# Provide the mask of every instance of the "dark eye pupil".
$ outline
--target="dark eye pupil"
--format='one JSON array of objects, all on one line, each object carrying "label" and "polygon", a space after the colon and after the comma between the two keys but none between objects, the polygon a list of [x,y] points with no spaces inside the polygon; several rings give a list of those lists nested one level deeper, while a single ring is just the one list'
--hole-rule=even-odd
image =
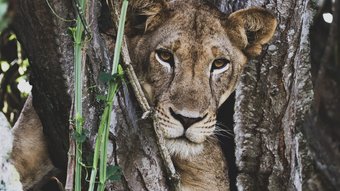
[{"label": "dark eye pupil", "polygon": [[226,63],[221,60],[217,60],[219,61],[214,62],[215,67],[218,68],[223,67],[225,64]]},{"label": "dark eye pupil", "polygon": [[226,59],[216,59],[213,63],[212,65],[211,72],[216,69],[220,69],[225,67],[226,66],[230,63],[230,61]]},{"label": "dark eye pupil", "polygon": [[160,54],[160,58],[164,61],[169,61],[171,58],[171,54],[167,52],[161,52]]},{"label": "dark eye pupil", "polygon": [[155,51],[159,58],[161,60],[168,63],[169,64],[171,65],[169,66],[173,66],[174,64],[174,58],[172,53],[167,50],[161,49],[159,49]]}]

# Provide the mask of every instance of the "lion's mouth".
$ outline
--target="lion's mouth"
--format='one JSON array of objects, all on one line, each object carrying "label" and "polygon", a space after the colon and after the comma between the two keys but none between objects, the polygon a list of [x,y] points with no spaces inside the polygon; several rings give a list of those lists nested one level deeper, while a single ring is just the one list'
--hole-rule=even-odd
[{"label": "lion's mouth", "polygon": [[179,137],[177,138],[165,139],[165,144],[171,156],[178,156],[182,158],[186,158],[197,155],[203,151],[204,145],[203,143],[196,143],[189,140],[188,138],[184,137]]},{"label": "lion's mouth", "polygon": [[175,138],[169,138],[167,139],[174,140],[183,141],[193,144],[200,144],[202,143],[197,143],[192,141],[185,136],[185,134],[184,134],[180,136]]}]

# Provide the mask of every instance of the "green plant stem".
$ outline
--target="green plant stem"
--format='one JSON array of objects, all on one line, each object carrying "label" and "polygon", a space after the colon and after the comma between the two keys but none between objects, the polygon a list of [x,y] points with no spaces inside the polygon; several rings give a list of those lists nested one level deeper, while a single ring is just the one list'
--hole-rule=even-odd
[{"label": "green plant stem", "polygon": [[97,169],[100,150],[100,142],[102,138],[102,132],[103,132],[107,122],[107,120],[103,119],[108,115],[109,111],[109,107],[105,107],[100,123],[99,129],[98,130],[98,134],[96,140],[94,153],[94,157],[93,162],[92,169],[89,186],[89,191],[93,191],[94,189],[95,184],[95,180],[97,172],[98,169]]},{"label": "green plant stem", "polygon": [[[75,85],[75,105],[76,127],[76,131],[78,134],[82,134],[82,98],[82,69],[81,71],[82,65],[82,51],[83,45],[82,41],[84,29],[80,16],[78,14],[76,25],[76,31],[74,36],[75,44],[74,51],[74,55]],[[82,143],[78,141],[76,141],[76,156],[75,179],[75,191],[81,191],[82,164]],[[84,11],[85,5],[85,0],[80,0],[80,6]]]},{"label": "green plant stem", "polygon": [[[101,138],[101,144],[100,163],[100,169],[99,180],[98,191],[103,191],[105,187],[105,183],[107,179],[106,175],[107,173],[107,148],[109,135],[111,116],[111,112],[109,112],[109,113],[106,117],[106,125],[103,132],[103,136]],[[110,94],[109,98],[110,102],[108,102],[108,107],[107,105],[109,111],[112,111],[112,107],[115,95],[118,89],[118,84],[116,83],[112,83],[111,81],[110,86]]]},{"label": "green plant stem", "polygon": [[[111,116],[112,106],[116,93],[118,89],[118,83],[110,81],[109,86],[109,90],[106,99],[106,105],[103,113],[98,131],[98,134],[96,139],[94,155],[92,168],[89,186],[89,191],[93,191],[95,186],[96,177],[98,169],[97,166],[100,158],[99,173],[99,182],[97,190],[102,191],[105,189],[105,183],[107,179],[106,175],[107,161],[107,148],[109,133]],[[127,9],[128,5],[128,1],[124,0],[122,5],[121,14],[119,22],[117,37],[114,54],[113,63],[111,74],[113,75],[117,73],[120,74],[123,72],[118,70],[121,48],[124,32],[124,28]]]},{"label": "green plant stem", "polygon": [[107,152],[107,147],[110,125],[112,107],[112,103],[114,100],[115,95],[118,89],[118,84],[114,82],[110,82],[109,89],[109,93],[107,97],[106,102],[107,103],[103,113],[98,131],[98,134],[96,139],[94,155],[93,162],[92,170],[90,180],[89,191],[93,191],[94,190],[96,174],[97,174],[98,168],[97,169],[99,158],[100,160],[100,165],[99,169],[100,174],[99,178],[99,182],[97,190],[104,190],[105,186],[106,178],[106,174]]},{"label": "green plant stem", "polygon": [[113,65],[112,71],[112,75],[118,72],[117,71],[117,70],[120,57],[121,50],[124,33],[125,22],[126,18],[127,9],[128,5],[128,1],[126,0],[124,0],[122,5],[120,18],[119,21],[118,27],[117,38],[114,52]]}]

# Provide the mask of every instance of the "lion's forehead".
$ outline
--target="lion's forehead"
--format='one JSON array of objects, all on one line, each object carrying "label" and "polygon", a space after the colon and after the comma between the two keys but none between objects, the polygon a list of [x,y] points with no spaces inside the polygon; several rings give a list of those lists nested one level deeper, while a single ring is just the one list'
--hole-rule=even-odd
[{"label": "lion's forehead", "polygon": [[229,58],[229,54],[231,54],[235,48],[232,45],[228,37],[223,33],[218,34],[214,35],[208,34],[199,38],[196,38],[192,31],[179,30],[173,33],[170,33],[161,38],[162,39],[159,43],[156,48],[162,48],[170,50],[180,57],[185,58],[196,58],[201,60],[208,59],[213,59],[217,57],[224,57]]}]

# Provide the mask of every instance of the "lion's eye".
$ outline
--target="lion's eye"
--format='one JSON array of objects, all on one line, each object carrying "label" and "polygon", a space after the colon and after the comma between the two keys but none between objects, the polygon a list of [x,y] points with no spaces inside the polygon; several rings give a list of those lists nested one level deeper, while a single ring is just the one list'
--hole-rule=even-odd
[{"label": "lion's eye", "polygon": [[156,53],[156,60],[162,64],[162,65],[169,66],[169,64],[172,68],[174,65],[174,59],[173,55],[170,51],[162,49],[159,49],[155,51]]},{"label": "lion's eye", "polygon": [[229,65],[230,61],[226,59],[222,58],[220,59],[213,60],[215,61],[212,64],[211,68],[211,72],[218,73],[220,73],[226,71],[229,67]]},{"label": "lion's eye", "polygon": [[159,52],[158,54],[161,60],[167,62],[169,62],[171,60],[172,56],[172,54],[171,53],[162,51],[163,52]]}]

